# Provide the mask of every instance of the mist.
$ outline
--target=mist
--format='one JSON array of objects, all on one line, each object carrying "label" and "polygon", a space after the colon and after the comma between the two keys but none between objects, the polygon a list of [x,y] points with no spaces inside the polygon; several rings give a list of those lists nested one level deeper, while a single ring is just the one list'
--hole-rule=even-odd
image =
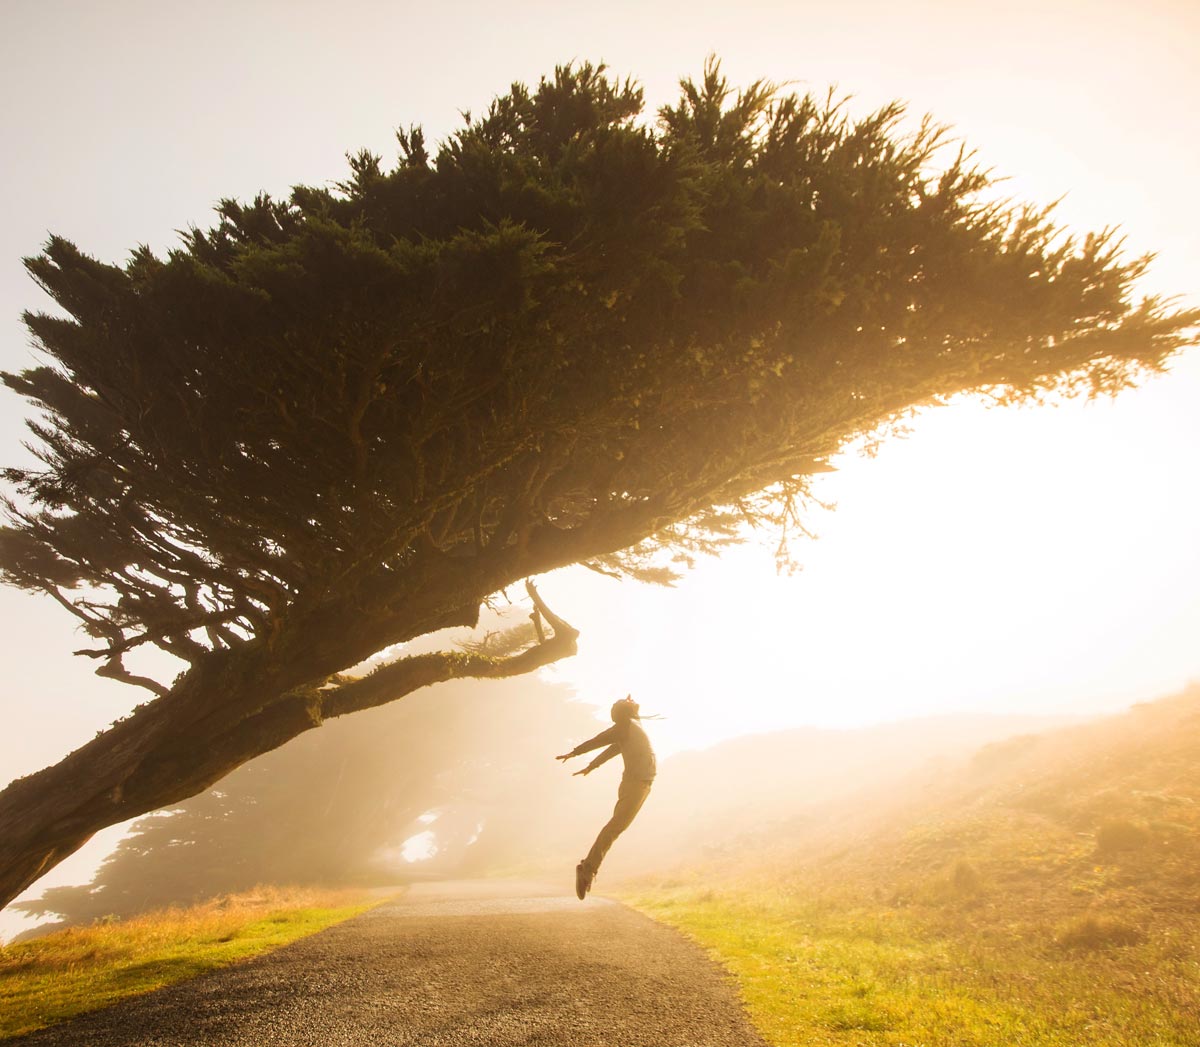
[{"label": "mist", "polygon": [[[565,882],[616,799],[619,760],[584,778],[573,778],[552,756],[599,731],[605,722],[565,686],[536,677],[485,684],[451,683],[306,734],[185,803],[138,820],[88,885],[52,888],[13,907],[45,922],[36,932],[200,901],[262,885],[391,886],[431,879],[513,876]],[[799,729],[744,736],[703,750],[678,752],[660,761],[658,780],[639,818],[614,848],[599,882],[607,887],[713,864],[764,870],[785,853],[789,864],[804,862],[834,842],[862,839],[883,827],[928,816],[928,799],[936,795],[938,817],[959,816],[996,768],[1027,768],[1034,753],[1050,767],[1057,752],[1095,734],[1124,738],[1126,719],[1105,718],[1085,729],[1062,717],[959,715],[916,719],[854,730]],[[644,724],[653,739],[656,722]]]}]

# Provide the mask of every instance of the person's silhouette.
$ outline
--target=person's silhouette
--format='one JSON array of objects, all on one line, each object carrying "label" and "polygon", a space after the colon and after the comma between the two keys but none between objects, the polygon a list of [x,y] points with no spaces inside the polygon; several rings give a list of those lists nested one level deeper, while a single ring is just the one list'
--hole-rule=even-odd
[{"label": "person's silhouette", "polygon": [[576,894],[582,901],[591,887],[601,863],[616,838],[630,826],[649,794],[656,772],[655,756],[648,737],[638,721],[640,717],[640,706],[628,695],[611,706],[613,726],[555,759],[563,761],[604,746],[604,750],[575,775],[586,775],[619,753],[623,757],[624,771],[612,817],[601,830],[588,854],[576,867]]}]

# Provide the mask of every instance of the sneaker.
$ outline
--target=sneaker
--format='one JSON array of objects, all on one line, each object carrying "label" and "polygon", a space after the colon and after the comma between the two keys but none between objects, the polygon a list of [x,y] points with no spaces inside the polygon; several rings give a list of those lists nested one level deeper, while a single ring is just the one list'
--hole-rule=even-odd
[{"label": "sneaker", "polygon": [[575,887],[577,896],[581,901],[585,899],[586,894],[590,891],[594,875],[592,871],[585,861],[581,861],[576,865],[575,882]]}]

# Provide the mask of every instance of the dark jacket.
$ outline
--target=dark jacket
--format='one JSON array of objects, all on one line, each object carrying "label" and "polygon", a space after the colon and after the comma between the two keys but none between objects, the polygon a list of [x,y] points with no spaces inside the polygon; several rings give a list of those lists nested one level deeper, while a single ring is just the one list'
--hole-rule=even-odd
[{"label": "dark jacket", "polygon": [[656,759],[646,732],[636,720],[628,719],[617,723],[589,740],[575,747],[569,755],[574,757],[601,747],[608,746],[585,769],[585,773],[593,770],[620,753],[624,762],[623,779],[646,782],[652,781],[656,773]]}]

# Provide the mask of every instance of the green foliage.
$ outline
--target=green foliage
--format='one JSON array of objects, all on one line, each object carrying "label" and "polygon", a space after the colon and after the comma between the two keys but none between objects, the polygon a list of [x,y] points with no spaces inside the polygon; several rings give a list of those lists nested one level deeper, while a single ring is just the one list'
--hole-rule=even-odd
[{"label": "green foliage", "polygon": [[[352,156],[350,177],[333,189],[298,186],[287,200],[222,201],[214,228],[192,231],[165,260],[139,248],[124,267],[98,261],[57,235],[26,266],[59,309],[25,316],[46,363],[5,380],[42,412],[31,426],[43,468],[8,471],[19,493],[0,550],[7,581],[51,593],[80,618],[108,675],[154,687],[121,668],[125,651],[152,643],[196,665],[210,653],[263,644],[315,681],[385,646],[426,632],[518,577],[578,560],[634,571],[647,566],[638,543],[668,543],[686,557],[730,538],[739,522],[794,524],[806,478],[845,443],[911,407],[974,388],[1019,399],[1052,387],[1114,390],[1182,345],[1191,316],[1129,298],[1144,261],[1121,261],[1113,235],[1064,236],[1043,209],[996,204],[988,175],[943,147],[943,132],[927,122],[910,131],[897,104],[855,121],[836,103],[780,93],[761,81],[735,94],[713,63],[650,123],[643,118],[641,90],[588,64],[561,68],[532,90],[517,84],[431,154],[419,129],[400,132],[401,157],[390,170],[368,152]],[[437,613],[416,610],[427,593],[440,593]]]}]

